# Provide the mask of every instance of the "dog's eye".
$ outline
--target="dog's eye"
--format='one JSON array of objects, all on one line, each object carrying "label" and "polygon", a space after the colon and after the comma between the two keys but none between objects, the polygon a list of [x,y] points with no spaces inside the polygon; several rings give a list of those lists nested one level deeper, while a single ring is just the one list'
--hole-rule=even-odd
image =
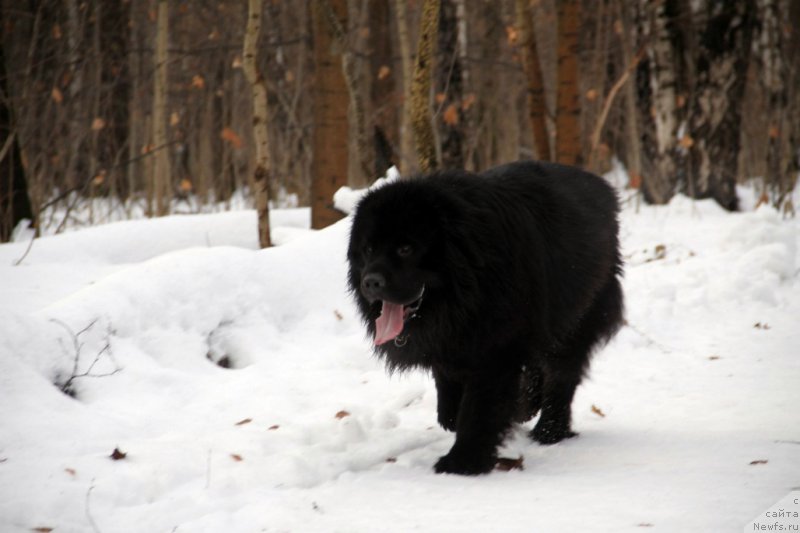
[{"label": "dog's eye", "polygon": [[405,245],[400,247],[396,250],[397,255],[401,257],[406,257],[410,256],[413,252],[413,247],[409,245]]},{"label": "dog's eye", "polygon": [[371,256],[373,252],[373,250],[372,246],[368,245],[367,245],[363,247],[363,252],[365,256]]}]

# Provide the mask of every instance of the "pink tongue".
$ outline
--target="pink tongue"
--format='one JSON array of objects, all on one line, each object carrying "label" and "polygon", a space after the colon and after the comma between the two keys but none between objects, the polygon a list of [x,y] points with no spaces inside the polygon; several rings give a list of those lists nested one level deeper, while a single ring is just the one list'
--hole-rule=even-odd
[{"label": "pink tongue", "polygon": [[377,319],[375,323],[376,329],[374,345],[380,345],[392,340],[400,334],[403,329],[404,321],[404,306],[400,304],[394,304],[383,300],[381,314]]}]

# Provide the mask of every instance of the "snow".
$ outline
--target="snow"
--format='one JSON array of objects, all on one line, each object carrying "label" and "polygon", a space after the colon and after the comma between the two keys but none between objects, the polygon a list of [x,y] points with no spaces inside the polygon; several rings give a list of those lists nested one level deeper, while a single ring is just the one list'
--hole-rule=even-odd
[{"label": "snow", "polygon": [[[800,358],[799,220],[785,220],[769,207],[738,214],[725,213],[712,203],[678,197],[664,207],[626,205],[622,218],[628,326],[594,358],[590,378],[580,387],[573,406],[577,438],[550,447],[532,444],[524,434],[530,423],[512,433],[501,455],[524,458],[524,469],[473,478],[434,475],[431,465],[450,448],[453,437],[436,425],[433,381],[421,372],[389,376],[374,357],[345,286],[345,255],[349,218],[321,231],[307,230],[308,210],[276,210],[272,222],[278,247],[258,251],[252,210],[113,223],[37,239],[22,261],[28,242],[0,245],[0,532],[47,528],[65,532],[434,531],[738,531],[800,484]],[[341,191],[336,204],[351,209],[361,191]],[[71,381],[72,398],[58,390],[72,375],[86,374]],[[115,448],[127,455],[117,461],[110,457]]]}]

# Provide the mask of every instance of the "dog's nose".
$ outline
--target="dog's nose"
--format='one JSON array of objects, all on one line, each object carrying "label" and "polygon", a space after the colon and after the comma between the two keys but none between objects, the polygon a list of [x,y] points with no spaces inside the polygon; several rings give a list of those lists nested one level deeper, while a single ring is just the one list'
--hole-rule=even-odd
[{"label": "dog's nose", "polygon": [[379,297],[380,293],[386,286],[386,279],[381,273],[369,273],[363,276],[361,283],[361,289],[364,296],[370,299],[375,299]]}]

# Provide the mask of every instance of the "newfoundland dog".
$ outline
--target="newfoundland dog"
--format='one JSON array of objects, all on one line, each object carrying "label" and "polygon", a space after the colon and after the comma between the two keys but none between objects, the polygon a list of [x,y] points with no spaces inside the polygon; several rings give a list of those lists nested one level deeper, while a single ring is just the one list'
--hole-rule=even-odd
[{"label": "newfoundland dog", "polygon": [[376,348],[390,370],[430,369],[436,384],[439,425],[456,433],[453,447],[435,464],[435,472],[474,475],[491,471],[497,460],[497,448],[512,425],[540,415],[530,437],[542,444],[552,444],[576,435],[571,429],[571,404],[575,390],[586,371],[592,350],[615,335],[623,320],[623,296],[619,280],[622,270],[618,239],[618,202],[614,191],[603,179],[575,168],[541,162],[517,162],[476,174],[450,170],[388,184],[368,192],[356,207],[348,248],[349,284]]}]

